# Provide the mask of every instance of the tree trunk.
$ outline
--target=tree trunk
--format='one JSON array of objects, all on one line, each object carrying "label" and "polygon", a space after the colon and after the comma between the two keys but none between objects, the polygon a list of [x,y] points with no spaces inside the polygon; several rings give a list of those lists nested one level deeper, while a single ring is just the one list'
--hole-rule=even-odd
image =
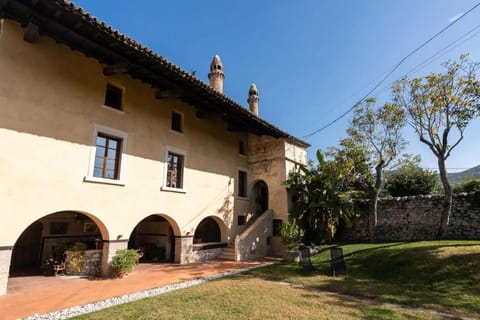
[{"label": "tree trunk", "polygon": [[446,167],[445,160],[442,155],[438,159],[438,164],[440,177],[444,190],[444,196],[443,207],[440,221],[440,225],[437,234],[437,238],[440,239],[446,236],[448,228],[452,207],[452,201],[453,193],[452,188],[448,180]]},{"label": "tree trunk", "polygon": [[371,193],[369,209],[369,231],[370,241],[373,242],[376,240],[375,234],[378,221],[377,215],[378,207],[378,199],[384,183],[383,174],[384,161],[382,159],[375,168],[376,174],[376,179],[374,188]]}]

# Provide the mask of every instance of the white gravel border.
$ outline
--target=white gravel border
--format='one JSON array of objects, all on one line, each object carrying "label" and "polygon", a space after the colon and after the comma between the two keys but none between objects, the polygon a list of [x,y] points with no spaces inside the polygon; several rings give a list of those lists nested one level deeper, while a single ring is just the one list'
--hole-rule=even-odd
[{"label": "white gravel border", "polygon": [[146,298],[155,296],[204,283],[210,281],[224,277],[241,273],[247,271],[277,263],[278,262],[265,262],[260,264],[231,271],[216,274],[193,280],[186,281],[146,290],[111,298],[96,302],[72,307],[52,312],[41,314],[35,314],[24,319],[28,320],[56,320],[67,319],[76,316],[97,311],[114,306]]}]

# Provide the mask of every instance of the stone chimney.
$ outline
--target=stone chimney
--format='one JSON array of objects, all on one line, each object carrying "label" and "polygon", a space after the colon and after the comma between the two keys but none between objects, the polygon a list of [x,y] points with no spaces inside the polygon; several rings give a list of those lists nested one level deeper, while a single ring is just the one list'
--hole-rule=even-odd
[{"label": "stone chimney", "polygon": [[247,101],[249,105],[249,108],[250,112],[257,116],[258,116],[258,111],[259,99],[258,90],[255,84],[253,83],[252,83],[249,89],[248,99]]},{"label": "stone chimney", "polygon": [[210,81],[210,85],[212,88],[220,93],[223,93],[223,82],[225,77],[224,72],[224,68],[221,60],[219,56],[215,55],[211,63],[210,68],[210,72],[208,75],[208,77]]}]

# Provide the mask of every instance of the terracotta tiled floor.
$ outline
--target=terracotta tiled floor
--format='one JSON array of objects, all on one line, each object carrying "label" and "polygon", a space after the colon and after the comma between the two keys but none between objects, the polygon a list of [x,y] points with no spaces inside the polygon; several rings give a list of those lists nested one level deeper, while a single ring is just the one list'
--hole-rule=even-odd
[{"label": "terracotta tiled floor", "polygon": [[43,313],[77,305],[98,301],[112,297],[183,281],[195,279],[210,275],[255,265],[266,260],[244,262],[222,261],[212,261],[185,265],[171,264],[140,264],[133,272],[123,279],[107,279],[89,280],[84,278],[67,276],[50,277],[38,276],[9,278],[7,295],[0,296],[0,319],[17,319],[37,313]]}]

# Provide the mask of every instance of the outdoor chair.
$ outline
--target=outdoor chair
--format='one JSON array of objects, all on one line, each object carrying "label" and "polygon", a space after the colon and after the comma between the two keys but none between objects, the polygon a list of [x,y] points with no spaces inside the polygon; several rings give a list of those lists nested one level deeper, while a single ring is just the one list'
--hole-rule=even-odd
[{"label": "outdoor chair", "polygon": [[62,275],[65,275],[65,262],[60,262],[62,263],[56,264],[53,267],[54,275],[57,276],[58,276],[58,273],[62,273]]},{"label": "outdoor chair", "polygon": [[311,261],[310,248],[304,245],[300,246],[300,264],[304,273],[310,273],[314,271],[315,271],[315,269]]},{"label": "outdoor chair", "polygon": [[331,259],[331,263],[332,273],[334,277],[338,274],[342,274],[347,275],[347,270],[346,265],[343,254],[343,249],[341,248],[331,248],[330,251]]}]

